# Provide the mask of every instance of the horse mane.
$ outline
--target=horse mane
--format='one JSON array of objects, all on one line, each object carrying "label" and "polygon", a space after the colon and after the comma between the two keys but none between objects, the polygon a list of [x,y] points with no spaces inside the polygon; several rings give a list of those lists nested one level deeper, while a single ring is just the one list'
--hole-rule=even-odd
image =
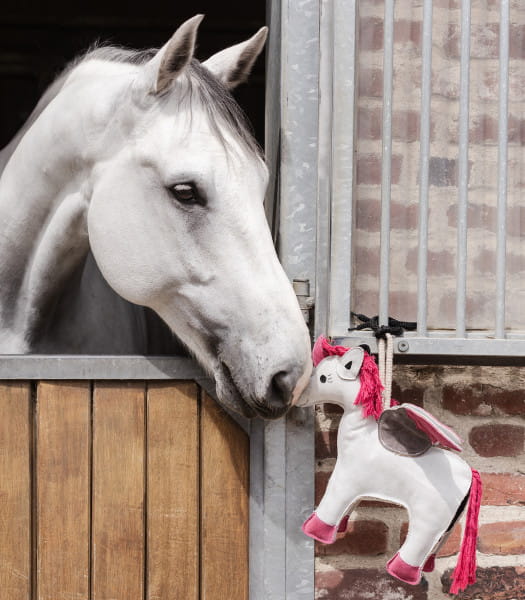
[{"label": "horse mane", "polygon": [[[383,386],[380,380],[378,367],[373,357],[365,351],[363,362],[359,373],[360,385],[360,390],[353,404],[362,406],[364,418],[372,416],[377,420],[380,416],[383,410],[382,395]],[[342,356],[351,348],[335,345],[331,345],[324,336],[320,336],[315,343],[312,352],[312,359],[315,367],[325,358],[329,356]]]},{"label": "horse mane", "polygon": [[[226,143],[220,125],[224,126],[242,142],[246,149],[257,156],[262,157],[263,153],[254,136],[253,129],[245,114],[228,89],[203,65],[197,59],[193,58],[186,69],[187,90],[183,97],[189,99],[190,109],[196,99],[206,114],[214,132],[222,142]],[[153,58],[158,51],[157,48],[134,50],[117,46],[101,44],[97,43],[70,63],[64,71],[68,73],[81,64],[90,60],[97,60],[138,65],[143,65]],[[170,90],[158,98],[162,101],[170,96]]]},{"label": "horse mane", "polygon": [[[192,59],[186,70],[188,86],[186,96],[190,101],[190,109],[196,97],[207,116],[213,130],[225,147],[227,143],[222,131],[221,125],[227,128],[244,146],[250,152],[261,158],[263,153],[253,134],[253,130],[244,112],[224,85],[204,66],[197,59]],[[70,61],[49,86],[38,102],[35,108],[25,123],[8,145],[0,151],[0,174],[22,138],[46,107],[59,93],[67,78],[75,68],[88,61],[93,60],[139,65],[143,65],[154,57],[159,49],[134,50],[117,46],[102,44],[98,41],[86,51]],[[162,101],[169,96],[169,92],[158,100]]]}]

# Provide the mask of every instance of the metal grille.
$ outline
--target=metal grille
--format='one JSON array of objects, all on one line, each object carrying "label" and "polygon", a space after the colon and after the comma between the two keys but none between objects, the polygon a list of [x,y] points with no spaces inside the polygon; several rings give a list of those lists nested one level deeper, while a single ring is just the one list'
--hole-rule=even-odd
[{"label": "metal grille", "polygon": [[[375,33],[382,30],[382,65],[373,71],[382,75],[380,158],[380,192],[377,248],[378,264],[376,280],[378,293],[368,304],[367,315],[379,315],[380,324],[386,324],[389,316],[418,321],[417,331],[406,335],[403,342],[395,351],[420,355],[525,356],[525,336],[520,318],[508,319],[509,293],[515,309],[523,290],[514,288],[523,264],[512,267],[512,279],[509,283],[508,232],[509,65],[513,57],[515,70],[525,67],[525,51],[514,48],[512,58],[509,53],[509,33],[525,20],[523,12],[517,7],[511,24],[509,0],[501,0],[489,26],[472,25],[472,13],[481,20],[479,3],[462,0],[460,9],[452,14],[444,51],[433,35],[436,18],[432,0],[425,0],[411,21],[393,0],[385,0],[382,16],[359,18],[367,3],[350,0],[322,2],[320,34],[319,179],[317,210],[316,328],[350,345],[355,334],[351,332],[351,313],[359,304],[359,255],[356,251],[356,222],[360,210],[355,197],[359,179],[359,128],[360,110],[365,111],[358,81],[366,87],[367,61],[373,64],[372,44],[360,43],[359,37],[372,25]],[[416,57],[418,108],[417,169],[411,168],[415,184],[405,190],[417,216],[416,223],[404,236],[418,239],[413,254],[417,257],[412,286],[407,276],[406,315],[391,314],[404,306],[403,294],[397,290],[397,304],[392,302],[392,281],[405,276],[397,266],[393,278],[393,257],[405,252],[399,231],[393,239],[393,186],[398,197],[403,195],[403,180],[392,183],[397,156],[393,156],[393,126],[399,113],[400,93],[396,97],[395,80],[399,61],[408,54]],[[435,185],[448,185],[455,204],[447,212],[454,215],[455,243],[452,268],[445,276],[451,291],[438,306],[448,306],[449,318],[433,308],[433,319],[429,324],[429,301],[442,294],[440,278],[433,275],[429,257],[437,255],[428,244],[434,206],[429,203]],[[478,71],[490,68],[496,73],[493,122],[497,123],[496,139],[479,146],[487,154],[494,150],[494,160],[485,157],[485,168],[472,153],[473,125],[482,118],[469,110],[480,103],[473,94],[471,83]],[[447,102],[457,110],[457,124],[450,128],[456,138],[447,158],[433,159],[433,129],[443,129],[451,115],[439,113],[439,70],[447,58],[451,69],[458,67],[457,95]],[[477,263],[471,255],[473,245],[470,221],[479,209],[477,197],[488,196],[492,218],[486,233],[475,232],[492,243],[487,277],[482,272],[471,274]],[[473,169],[495,172],[493,188],[477,189]],[[432,170],[437,164],[455,169],[454,182],[441,181]],[[483,311],[475,307],[476,284],[487,290]],[[513,214],[521,215],[519,190],[513,196]],[[440,63],[433,70],[433,51]],[[403,40],[403,26],[410,34]],[[414,35],[414,22],[420,29]]]}]

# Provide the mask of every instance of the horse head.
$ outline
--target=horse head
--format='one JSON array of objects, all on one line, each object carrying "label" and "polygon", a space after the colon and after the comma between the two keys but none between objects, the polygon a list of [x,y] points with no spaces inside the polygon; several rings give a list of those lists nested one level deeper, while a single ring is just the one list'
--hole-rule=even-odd
[{"label": "horse head", "polygon": [[[89,182],[88,232],[90,248],[103,275],[112,288],[126,300],[154,309],[216,380],[218,396],[224,404],[249,416],[280,417],[289,407],[307,382],[311,370],[309,336],[292,288],[278,260],[262,206],[269,176],[263,158],[229,90],[245,79],[263,47],[267,33],[265,27],[247,41],[222,51],[201,64],[193,57],[197,28],[202,18],[199,14],[182,25],[161,49],[145,61],[123,65],[108,71],[86,111],[91,114],[85,154],[92,166]],[[75,68],[64,86],[78,85],[96,66],[96,55]]]}]

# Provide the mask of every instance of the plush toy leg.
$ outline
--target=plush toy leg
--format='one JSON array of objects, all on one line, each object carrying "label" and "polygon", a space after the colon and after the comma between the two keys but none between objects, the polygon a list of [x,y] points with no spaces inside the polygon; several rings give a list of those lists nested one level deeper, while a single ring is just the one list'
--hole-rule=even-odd
[{"label": "plush toy leg", "polygon": [[330,525],[321,520],[315,512],[302,524],[302,530],[305,534],[314,539],[325,544],[332,544],[335,540],[338,529],[337,525]]},{"label": "plush toy leg", "polygon": [[403,560],[398,552],[389,560],[386,566],[387,572],[391,575],[404,582],[413,585],[419,584],[421,577],[421,567],[408,564]]}]

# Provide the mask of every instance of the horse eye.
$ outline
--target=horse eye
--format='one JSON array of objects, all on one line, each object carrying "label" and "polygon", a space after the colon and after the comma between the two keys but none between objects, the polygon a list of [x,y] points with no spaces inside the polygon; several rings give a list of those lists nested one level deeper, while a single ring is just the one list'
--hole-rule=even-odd
[{"label": "horse eye", "polygon": [[321,383],[325,383],[327,381],[327,377],[325,375],[321,375],[320,377],[320,381]]},{"label": "horse eye", "polygon": [[176,184],[168,188],[172,196],[180,203],[187,206],[196,205],[204,206],[205,202],[198,192],[194,184],[190,183],[179,183],[181,184]]}]

